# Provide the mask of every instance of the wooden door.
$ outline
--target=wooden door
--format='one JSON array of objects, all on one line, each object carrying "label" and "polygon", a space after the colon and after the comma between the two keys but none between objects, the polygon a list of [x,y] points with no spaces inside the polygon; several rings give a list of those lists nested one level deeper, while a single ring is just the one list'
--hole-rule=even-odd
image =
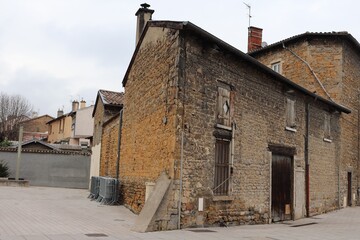
[{"label": "wooden door", "polygon": [[351,206],[352,204],[352,173],[350,172],[348,172],[347,181],[348,179],[348,184],[347,199],[347,206]]},{"label": "wooden door", "polygon": [[292,220],[292,193],[291,195],[292,189],[292,159],[290,156],[286,156],[274,154],[272,156],[272,218],[274,222],[288,220]]}]

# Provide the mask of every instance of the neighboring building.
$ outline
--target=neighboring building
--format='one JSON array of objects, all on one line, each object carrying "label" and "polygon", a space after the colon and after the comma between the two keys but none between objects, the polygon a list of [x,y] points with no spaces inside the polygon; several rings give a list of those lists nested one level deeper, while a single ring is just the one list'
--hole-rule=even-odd
[{"label": "neighboring building", "polygon": [[94,107],[94,105],[93,105],[86,107],[86,103],[83,99],[80,103],[80,108],[75,111],[71,112],[70,115],[72,118],[72,124],[71,128],[72,132],[70,141],[70,145],[78,145],[86,148],[91,146],[91,140],[93,136],[93,127],[94,123],[93,119],[92,114]]},{"label": "neighboring building", "polygon": [[[100,163],[101,154],[102,150],[102,142],[105,142],[107,144],[107,140],[102,139],[103,131],[103,126],[107,121],[111,119],[120,112],[123,107],[123,103],[124,93],[120,92],[116,92],[105,90],[99,90],[97,94],[96,100],[92,114],[93,120],[94,121],[93,128],[93,139],[91,161],[91,170],[90,176],[99,176],[101,173],[101,176],[106,176],[108,172],[104,170],[105,165],[109,161],[116,161],[113,159],[105,159]],[[118,137],[116,135],[116,139],[110,140],[109,141],[113,141],[117,142]],[[119,151],[116,149],[112,149],[111,147],[111,151]],[[110,144],[106,146],[106,149],[109,148]],[[102,169],[100,173],[100,164]],[[119,123],[119,121],[116,122]]]},{"label": "neighboring building", "polygon": [[[123,126],[121,140],[120,181],[124,205],[140,215],[134,228],[139,231],[164,230],[187,227],[210,225],[267,223],[290,219],[296,219],[337,209],[340,196],[338,179],[342,129],[338,126],[345,113],[351,113],[348,109],[307,90],[268,68],[256,60],[189,22],[149,21],[143,30],[141,26],[153,13],[146,4],[138,12],[137,46],[123,81],[125,89]],[[308,188],[309,184],[323,186],[319,189]]]},{"label": "neighboring building", "polygon": [[72,110],[69,114],[64,114],[62,110],[58,110],[58,117],[48,122],[49,130],[48,143],[62,143],[64,144],[89,146],[92,135],[92,131],[93,123],[92,114],[93,106],[86,107],[86,101],[81,101],[80,107],[78,101],[72,101]]},{"label": "neighboring building", "polygon": [[65,143],[69,144],[71,136],[71,132],[72,118],[69,114],[63,114],[63,111],[59,110],[58,113],[57,118],[54,119],[48,122],[49,129],[48,142],[51,143]]},{"label": "neighboring building", "polygon": [[[351,206],[359,203],[358,198],[357,189],[359,189],[359,166],[360,146],[359,131],[360,127],[359,118],[360,104],[360,44],[352,35],[346,32],[316,33],[305,32],[306,33],[295,36],[270,45],[251,52],[249,54],[267,66],[273,69],[289,79],[317,94],[337,103],[348,107],[353,113],[349,115],[341,115],[340,119],[341,135],[341,145],[338,150],[340,155],[339,190],[340,188],[339,207]],[[310,183],[310,188],[312,193],[311,198],[318,196],[317,192],[323,189],[323,184]],[[320,209],[315,205],[310,205],[310,213],[317,213]],[[318,170],[310,166],[310,170],[314,175]]]},{"label": "neighboring building", "polygon": [[43,115],[38,117],[37,117],[26,120],[19,123],[19,124],[23,126],[23,141],[38,140],[42,140],[46,141],[48,136],[48,127],[47,122],[48,122],[54,119],[54,118],[48,115]]},{"label": "neighboring building", "polygon": [[100,176],[106,176],[114,178],[118,178],[119,168],[118,161],[119,163],[119,150],[120,144],[119,140],[120,118],[120,113],[118,113],[103,124],[103,127],[101,141],[100,167]]}]

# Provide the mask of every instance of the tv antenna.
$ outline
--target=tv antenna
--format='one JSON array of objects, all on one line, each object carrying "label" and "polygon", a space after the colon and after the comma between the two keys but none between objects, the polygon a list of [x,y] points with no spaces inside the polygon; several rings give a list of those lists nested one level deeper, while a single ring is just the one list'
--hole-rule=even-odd
[{"label": "tv antenna", "polygon": [[250,24],[252,15],[251,14],[251,8],[250,4],[244,3],[246,2],[243,2],[246,6],[248,8],[249,12],[248,17],[249,15],[249,28],[251,25]]}]

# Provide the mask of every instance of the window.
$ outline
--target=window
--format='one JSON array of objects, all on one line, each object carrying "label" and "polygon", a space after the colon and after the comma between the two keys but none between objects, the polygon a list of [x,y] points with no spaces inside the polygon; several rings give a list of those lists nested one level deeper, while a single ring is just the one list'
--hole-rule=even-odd
[{"label": "window", "polygon": [[231,126],[230,121],[230,113],[231,109],[230,98],[230,87],[229,85],[229,89],[222,87],[218,87],[218,92],[217,111],[217,124],[230,127]]},{"label": "window", "polygon": [[287,98],[286,113],[286,129],[292,131],[294,131],[296,127],[295,116],[295,100],[294,100]]},{"label": "window", "polygon": [[275,62],[271,64],[271,69],[274,71],[278,73],[281,73],[281,65],[280,60],[279,62]]},{"label": "window", "polygon": [[230,178],[230,165],[229,161],[230,157],[230,140],[216,139],[215,150],[215,174],[214,187],[213,189],[214,195],[228,195],[229,186]]},{"label": "window", "polygon": [[331,142],[331,115],[329,113],[325,113],[324,118],[324,141]]}]

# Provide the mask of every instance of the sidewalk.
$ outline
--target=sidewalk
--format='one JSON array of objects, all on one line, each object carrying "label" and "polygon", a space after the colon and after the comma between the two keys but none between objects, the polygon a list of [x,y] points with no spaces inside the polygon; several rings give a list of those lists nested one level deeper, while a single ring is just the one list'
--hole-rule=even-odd
[{"label": "sidewalk", "polygon": [[135,220],[136,216],[123,206],[106,206],[87,199],[88,191],[75,189],[32,187],[24,188],[16,187],[0,187],[0,240],[40,240],[44,239],[49,240],[92,240],[101,239],[105,240],[122,239],[164,239],[168,240],[189,239],[203,240],[220,239],[272,240],[305,239],[337,239],[360,239],[360,207],[348,208],[323,215],[280,224],[244,226],[221,228],[189,229],[173,231],[148,233],[137,233],[130,230]]}]

